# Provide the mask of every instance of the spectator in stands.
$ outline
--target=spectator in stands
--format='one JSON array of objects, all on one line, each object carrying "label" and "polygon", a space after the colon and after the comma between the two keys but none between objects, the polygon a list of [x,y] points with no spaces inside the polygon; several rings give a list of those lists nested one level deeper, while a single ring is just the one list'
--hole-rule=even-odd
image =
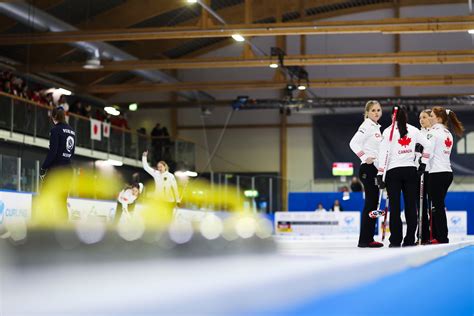
[{"label": "spectator in stands", "polygon": [[342,212],[343,210],[342,206],[340,205],[340,201],[337,199],[336,199],[333,204],[332,209],[331,207],[331,211],[336,212]]},{"label": "spectator in stands", "polygon": [[363,189],[363,187],[360,181],[357,177],[353,177],[351,181],[351,185],[350,185],[352,193],[353,192],[361,192]]},{"label": "spectator in stands", "polygon": [[42,103],[43,100],[40,94],[40,92],[36,90],[37,91],[33,91],[31,98],[32,101],[38,103]]},{"label": "spectator in stands", "polygon": [[128,125],[128,122],[125,116],[125,115],[120,114],[122,115],[119,115],[118,118],[118,126],[127,130],[129,130],[130,129]]},{"label": "spectator in stands", "polygon": [[154,159],[157,161],[161,159],[162,155],[162,147],[163,145],[161,137],[163,136],[163,131],[160,126],[160,123],[156,123],[156,124],[152,131],[151,132],[152,141],[151,141]]},{"label": "spectator in stands", "polygon": [[[95,111],[94,118],[98,120],[103,121],[105,120],[107,116],[104,112],[104,111],[100,109],[96,109]],[[116,125],[113,120],[111,120],[111,124],[114,125]]]},{"label": "spectator in stands", "polygon": [[28,86],[26,84],[22,84],[24,85],[22,86],[20,91],[19,96],[25,99],[30,99],[30,92]]},{"label": "spectator in stands", "polygon": [[74,102],[70,108],[70,112],[76,114],[81,115],[83,109],[81,101],[76,101],[75,104]]},{"label": "spectator in stands", "polygon": [[13,94],[17,96],[21,96],[22,89],[23,85],[23,81],[22,79],[18,77],[12,76],[12,78],[10,81]]},{"label": "spectator in stands", "polygon": [[145,128],[143,127],[139,127],[141,128],[137,129],[137,134],[138,148],[139,152],[142,152],[146,150],[147,146],[147,132]]},{"label": "spectator in stands", "polygon": [[49,106],[52,107],[54,106],[53,96],[52,92],[48,92],[50,93],[46,93],[45,96],[44,100],[44,104]]},{"label": "spectator in stands", "polygon": [[84,108],[83,113],[82,115],[86,117],[90,117],[92,116],[91,112],[92,114],[92,106],[89,104],[87,104]]},{"label": "spectator in stands", "polygon": [[3,86],[3,91],[4,93],[13,94],[11,86],[11,82],[9,81],[4,81]]},{"label": "spectator in stands", "polygon": [[318,203],[318,205],[316,209],[315,208],[315,212],[327,212],[327,211],[324,207],[322,203]]},{"label": "spectator in stands", "polygon": [[61,107],[64,109],[65,117],[67,124],[69,121],[69,111],[70,107],[66,99],[66,97],[65,95],[61,95],[57,102],[59,107]]}]

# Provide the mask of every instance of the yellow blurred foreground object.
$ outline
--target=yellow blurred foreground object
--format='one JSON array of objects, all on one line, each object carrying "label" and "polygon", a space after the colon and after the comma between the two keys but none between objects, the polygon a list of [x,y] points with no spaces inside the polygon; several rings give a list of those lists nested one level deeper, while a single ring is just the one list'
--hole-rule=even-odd
[{"label": "yellow blurred foreground object", "polygon": [[68,225],[68,221],[67,198],[71,189],[79,196],[94,196],[98,199],[105,198],[110,198],[112,192],[113,195],[120,191],[122,184],[118,178],[111,175],[103,176],[99,175],[87,170],[83,171],[77,176],[73,176],[72,170],[59,170],[51,172],[47,175],[40,192],[33,202],[31,227],[41,229],[62,228]]}]

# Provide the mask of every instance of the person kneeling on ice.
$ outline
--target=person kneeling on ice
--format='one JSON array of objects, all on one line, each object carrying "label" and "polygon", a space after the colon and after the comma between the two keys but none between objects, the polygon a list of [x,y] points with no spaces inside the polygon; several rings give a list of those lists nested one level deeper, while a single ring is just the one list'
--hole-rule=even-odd
[{"label": "person kneeling on ice", "polygon": [[123,214],[125,214],[127,220],[131,218],[135,208],[135,203],[137,199],[143,191],[143,183],[135,183],[130,186],[128,186],[121,191],[117,199],[117,203],[114,221],[117,224],[120,220]]}]

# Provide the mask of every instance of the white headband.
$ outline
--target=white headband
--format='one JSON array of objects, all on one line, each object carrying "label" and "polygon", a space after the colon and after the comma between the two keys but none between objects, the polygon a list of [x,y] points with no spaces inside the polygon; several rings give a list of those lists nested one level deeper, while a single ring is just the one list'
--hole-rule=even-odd
[{"label": "white headband", "polygon": [[447,109],[446,108],[446,113],[449,117],[449,113],[450,115],[451,110]]}]

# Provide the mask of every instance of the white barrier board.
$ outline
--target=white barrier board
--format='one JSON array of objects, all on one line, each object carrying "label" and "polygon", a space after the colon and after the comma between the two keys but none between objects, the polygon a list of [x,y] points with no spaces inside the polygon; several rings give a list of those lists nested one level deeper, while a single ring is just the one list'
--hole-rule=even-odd
[{"label": "white barrier board", "polygon": [[274,224],[275,226],[275,233],[278,235],[343,235],[356,236],[359,234],[360,226],[360,212],[276,212]]},{"label": "white barrier board", "polygon": [[[449,211],[446,212],[448,228],[448,236],[458,237],[462,237],[467,236],[467,211]],[[403,234],[405,237],[406,231],[406,221],[404,212],[401,212],[401,217],[403,228]],[[380,237],[382,232],[382,227],[383,217],[378,219],[378,226],[379,230],[378,233]],[[389,220],[390,212],[387,217],[386,233],[389,237],[390,229],[389,224]],[[424,225],[429,225],[429,223],[421,223]]]},{"label": "white barrier board", "polygon": [[28,193],[10,192],[4,191],[0,191],[0,224],[8,223],[10,221],[18,219],[22,219],[27,221],[31,218],[32,200],[32,194]]}]

